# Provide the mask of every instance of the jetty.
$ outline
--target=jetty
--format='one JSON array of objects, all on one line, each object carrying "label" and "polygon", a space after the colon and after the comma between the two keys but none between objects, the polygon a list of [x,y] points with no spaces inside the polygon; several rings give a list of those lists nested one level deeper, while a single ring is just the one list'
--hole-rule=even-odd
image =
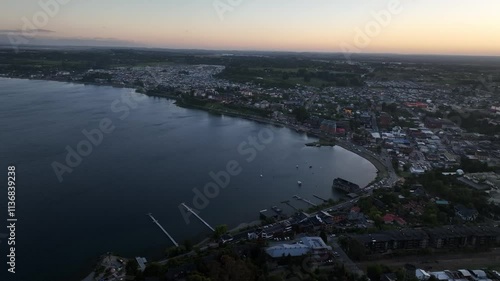
[{"label": "jetty", "polygon": [[294,198],[301,201],[305,202],[311,205],[312,206],[317,207],[318,205],[314,203],[307,199],[301,198],[300,196],[294,195]]},{"label": "jetty", "polygon": [[190,208],[184,203],[180,204],[188,211],[198,218],[201,222],[205,224],[211,231],[215,232],[215,229],[211,226],[197,214]]},{"label": "jetty", "polygon": [[283,201],[280,203],[287,205],[296,211],[299,211],[299,209],[292,205],[291,206],[290,200],[285,200],[287,201]]},{"label": "jetty", "polygon": [[151,213],[148,213],[148,216],[152,219],[154,223],[158,225],[158,226],[168,237],[177,248],[179,245],[173,238],[161,225],[152,215]]},{"label": "jetty", "polygon": [[317,195],[313,194],[313,196],[325,202],[328,202],[328,200],[321,197]]}]

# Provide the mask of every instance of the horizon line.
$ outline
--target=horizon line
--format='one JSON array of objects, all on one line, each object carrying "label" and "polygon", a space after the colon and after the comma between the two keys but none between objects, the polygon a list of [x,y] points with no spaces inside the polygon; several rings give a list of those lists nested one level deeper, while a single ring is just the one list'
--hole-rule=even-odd
[{"label": "horizon line", "polygon": [[[324,51],[302,50],[283,50],[261,49],[263,50],[255,49],[220,49],[216,48],[212,49],[196,48],[180,48],[162,47],[140,46],[125,46],[121,45],[111,46],[87,45],[60,45],[38,44],[17,46],[15,47],[20,50],[25,49],[31,49],[56,48],[60,49],[83,48],[106,49],[132,49],[130,50],[138,49],[173,51],[192,51],[215,52],[238,52],[261,53],[279,53],[302,54],[313,54],[336,55],[345,55],[345,53],[341,51]],[[500,55],[484,54],[463,54],[441,53],[410,53],[378,52],[355,52],[351,53],[347,53],[351,56],[376,55],[409,56],[437,56],[460,57],[500,58]],[[11,44],[0,44],[0,49],[6,49],[13,48]]]}]

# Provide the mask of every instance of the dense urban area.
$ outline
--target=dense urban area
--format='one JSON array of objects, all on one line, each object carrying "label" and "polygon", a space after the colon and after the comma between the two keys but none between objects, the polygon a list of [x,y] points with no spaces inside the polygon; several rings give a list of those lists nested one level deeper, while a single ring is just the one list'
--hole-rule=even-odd
[{"label": "dense urban area", "polygon": [[340,201],[324,198],[292,198],[310,202],[311,209],[297,209],[292,216],[285,215],[281,208],[290,208],[294,201],[288,201],[255,214],[260,223],[229,230],[225,225],[216,226],[212,236],[201,242],[185,240],[180,246],[166,249],[164,260],[149,261],[145,258],[119,257],[119,253],[106,253],[86,280],[182,280],[195,281],[238,280],[284,280],[479,281],[500,280],[500,114],[500,63],[499,59],[433,56],[353,55],[349,60],[341,54],[271,53],[106,49],[25,49],[18,52],[0,48],[0,77],[39,79],[133,88],[147,95],[175,99],[178,106],[207,110],[215,114],[225,114],[286,127],[319,138],[312,146],[337,145],[356,153],[373,163],[378,170],[378,177],[369,186],[359,186],[341,178],[332,179],[332,189],[345,195]]}]

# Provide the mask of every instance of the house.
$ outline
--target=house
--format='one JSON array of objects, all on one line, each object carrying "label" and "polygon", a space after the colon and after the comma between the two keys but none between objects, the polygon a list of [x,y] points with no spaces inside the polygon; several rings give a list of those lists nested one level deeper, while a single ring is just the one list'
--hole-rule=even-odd
[{"label": "house", "polygon": [[387,214],[381,219],[383,220],[385,224],[392,224],[396,223],[401,226],[406,225],[406,221],[405,220],[401,218],[396,215],[392,214]]},{"label": "house", "polygon": [[435,203],[436,205],[440,205],[445,206],[449,205],[449,201],[445,200],[436,200]]},{"label": "house", "polygon": [[413,174],[424,174],[426,170],[422,167],[418,165],[415,165],[415,164],[410,167],[410,172]]},{"label": "house", "polygon": [[453,280],[453,277],[448,274],[447,272],[443,271],[439,271],[435,272],[432,272],[430,273],[431,275],[432,276],[438,280],[443,281]]},{"label": "house", "polygon": [[366,216],[361,212],[349,212],[347,216],[347,220],[352,224],[356,225],[357,228],[366,228],[368,223]]},{"label": "house", "polygon": [[492,281],[488,278],[488,274],[482,270],[468,270],[464,269],[456,270],[447,270],[432,272],[427,272],[421,269],[416,269],[415,276],[418,280],[423,281],[429,280],[432,276],[433,277],[438,280],[445,281],[480,281],[478,280],[487,281]]},{"label": "house", "polygon": [[486,272],[482,270],[469,270],[474,280],[487,280],[488,278]]},{"label": "house", "polygon": [[[250,240],[266,239],[270,239],[273,238],[274,235],[273,234],[269,234],[261,229],[256,230],[258,231],[247,233],[247,239]],[[224,243],[225,243],[233,241],[233,237],[232,237],[229,235],[225,236],[223,236],[224,240],[221,241]]]},{"label": "house", "polygon": [[249,232],[248,234],[247,232],[247,236],[248,240],[255,240],[259,239],[260,235],[260,233],[253,232]]},{"label": "house", "polygon": [[233,241],[234,240],[232,236],[229,234],[224,234],[223,236],[222,234],[221,241],[224,245],[225,244]]},{"label": "house", "polygon": [[426,119],[425,117],[424,123],[427,128],[434,129],[440,129],[444,127],[446,128],[455,127],[457,125],[450,121],[445,119],[441,119],[429,117],[427,117]]},{"label": "house", "polygon": [[468,208],[462,205],[457,205],[453,208],[455,209],[455,214],[463,220],[468,221],[473,221],[477,218],[479,214],[477,210],[473,208]]},{"label": "house", "polygon": [[426,280],[430,279],[431,275],[425,271],[421,269],[416,269],[415,272],[415,276],[418,280],[422,281],[426,281]]},{"label": "house", "polygon": [[478,150],[475,152],[475,156],[478,160],[483,161],[488,160],[489,156],[490,157],[488,152],[483,150]]},{"label": "house", "polygon": [[387,274],[383,274],[380,278],[381,281],[397,281],[397,277],[395,273],[385,273]]},{"label": "house", "polygon": [[460,272],[463,277],[470,280],[471,278],[472,280],[472,276],[470,272],[470,271],[463,269],[457,271]]},{"label": "house", "polygon": [[379,117],[379,123],[380,127],[382,127],[386,128],[390,126],[392,122],[392,116],[390,114],[383,112],[382,112]]},{"label": "house", "polygon": [[426,197],[427,195],[426,191],[425,190],[422,185],[418,184],[416,184],[412,186],[410,191],[412,196],[417,197]]},{"label": "house", "polygon": [[136,257],[136,260],[138,264],[140,271],[144,272],[145,268],[146,270],[146,265],[147,261],[146,258],[142,257]]}]

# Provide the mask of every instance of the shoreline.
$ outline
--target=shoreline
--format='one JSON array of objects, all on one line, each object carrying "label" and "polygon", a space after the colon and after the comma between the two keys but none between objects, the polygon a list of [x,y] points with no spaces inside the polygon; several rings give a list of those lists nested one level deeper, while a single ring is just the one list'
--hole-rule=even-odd
[{"label": "shoreline", "polygon": [[[304,131],[299,125],[285,123],[267,118],[218,109],[208,109],[202,106],[187,104],[181,104],[177,102],[175,104],[180,107],[205,111],[205,112],[230,116],[231,117],[244,119],[263,124],[271,125],[296,131],[298,133],[304,133],[310,136],[320,139],[330,139],[333,137],[308,131]],[[176,101],[181,100],[181,97],[173,95],[148,93],[139,89],[130,87],[111,84],[99,83],[91,83],[51,79],[45,79],[41,78],[37,79],[13,77],[0,76],[0,78],[39,81],[49,81],[89,86],[101,86],[122,89],[129,89],[134,91],[139,94],[143,94],[150,97],[155,97],[168,99]],[[345,142],[336,140],[334,146],[338,146],[357,155],[371,163],[377,170],[377,176],[374,181],[384,173],[387,174],[387,169],[383,163],[371,155],[363,151],[357,151],[352,147],[357,147],[357,145],[348,146]],[[247,222],[242,222],[227,232],[233,232],[240,231],[250,226],[260,225],[261,223],[260,219],[255,221]],[[210,241],[208,237],[206,237],[198,241],[193,241],[198,248]]]},{"label": "shoreline", "polygon": [[331,136],[308,131],[306,131],[298,125],[285,123],[267,118],[241,113],[219,109],[208,109],[202,106],[190,104],[183,104],[178,102],[182,100],[182,97],[170,94],[149,93],[140,89],[122,85],[118,85],[111,83],[94,83],[51,79],[35,78],[37,79],[18,77],[0,76],[0,78],[40,81],[49,81],[89,86],[101,86],[122,89],[128,89],[133,90],[138,94],[142,94],[151,97],[163,98],[175,101],[175,105],[183,108],[199,110],[214,114],[226,115],[232,117],[244,119],[263,124],[271,125],[282,128],[287,128],[291,130],[295,130],[298,133],[304,133],[308,136],[318,138],[318,143],[322,140],[334,139],[336,143],[332,146],[338,146],[357,155],[371,163],[377,170],[377,177],[373,180],[376,181],[380,176],[381,178],[388,177],[389,172],[384,163],[372,155],[352,147],[359,147],[358,145],[351,143],[348,144]]},{"label": "shoreline", "polygon": [[[271,125],[282,128],[287,128],[291,130],[295,130],[298,133],[304,133],[308,136],[318,138],[318,141],[332,139],[332,136],[317,133],[309,131],[304,131],[299,125],[289,124],[263,117],[219,109],[208,109],[202,106],[190,104],[183,104],[178,102],[182,100],[181,97],[171,94],[149,93],[140,89],[122,85],[118,85],[111,83],[94,83],[51,79],[36,78],[38,79],[18,77],[0,76],[0,78],[41,81],[49,81],[89,86],[101,86],[122,89],[128,89],[133,90],[138,94],[142,94],[151,97],[163,98],[175,101],[175,105],[182,108],[201,110],[213,114],[227,115],[227,116],[244,119],[263,124]],[[382,178],[388,177],[389,173],[388,169],[384,163],[372,155],[360,150],[356,151],[352,146],[359,147],[358,145],[351,143],[348,144],[335,138],[335,144],[332,146],[338,146],[357,155],[371,163],[377,170],[377,177],[372,181],[376,181]]]},{"label": "shoreline", "polygon": [[357,155],[370,162],[377,170],[377,176],[386,177],[388,176],[388,170],[386,166],[378,159],[371,155],[362,151],[356,151],[352,148],[342,142],[337,142],[336,145]]}]

